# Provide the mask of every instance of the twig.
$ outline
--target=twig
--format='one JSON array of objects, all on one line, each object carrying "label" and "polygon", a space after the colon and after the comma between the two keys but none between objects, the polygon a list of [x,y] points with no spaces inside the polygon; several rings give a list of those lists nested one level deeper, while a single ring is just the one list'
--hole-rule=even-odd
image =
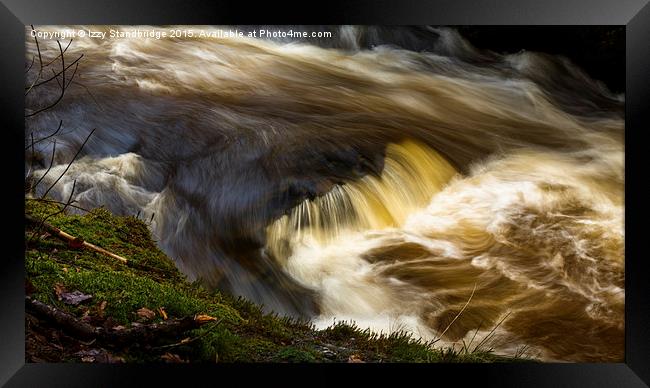
[{"label": "twig", "polygon": [[[34,143],[35,145],[33,133],[34,132],[30,133],[31,142],[31,150],[30,167],[27,176],[31,175],[33,169],[35,153]],[[30,146],[29,145],[26,149],[30,148]]]},{"label": "twig", "polygon": [[455,317],[440,335],[438,339],[434,341],[434,343],[440,340],[452,325],[463,312],[470,302],[476,290],[477,284],[476,282],[475,284],[471,294],[469,298],[463,307]]},{"label": "twig", "polygon": [[482,344],[486,342],[495,331],[511,313],[511,311],[509,311],[495,326],[486,337],[484,337],[482,341],[475,347],[474,352],[475,352],[479,349]]},{"label": "twig", "polygon": [[86,138],[79,148],[76,153],[63,172],[55,181],[46,191],[42,196],[43,198],[47,196],[47,195],[51,190],[67,172],[70,167],[80,153],[83,148],[89,139],[96,129],[93,129]]},{"label": "twig", "polygon": [[482,325],[483,322],[480,322],[474,334],[466,348],[468,351],[469,349]]},{"label": "twig", "polygon": [[36,188],[50,171],[53,165],[54,160],[55,156],[56,146],[57,143],[55,138],[53,144],[53,148],[50,163],[47,170],[31,188],[30,191],[32,191],[36,189]]},{"label": "twig", "polygon": [[179,346],[188,344],[194,342],[210,333],[210,331],[209,330],[214,328],[220,324],[223,319],[224,318],[221,318],[216,321],[215,321],[213,325],[210,329],[206,329],[202,334],[193,338],[186,338],[176,343],[155,347],[155,349],[164,349]]},{"label": "twig", "polygon": [[29,72],[33,66],[34,65],[36,56],[32,56],[32,60],[31,63],[25,72],[25,73],[29,73]]},{"label": "twig", "polygon": [[53,80],[63,73],[63,71],[66,70],[73,66],[78,64],[78,61],[82,59],[84,55],[82,53],[79,57],[72,62],[66,67],[65,66],[63,70],[53,74],[53,76],[34,85],[33,86],[33,87],[37,87],[49,82]]},{"label": "twig", "polygon": [[[62,120],[60,120],[60,122],[56,130],[51,134],[47,136],[37,140],[36,141],[32,143],[32,148],[34,144],[37,144],[43,141],[53,137],[61,130],[62,126]],[[32,138],[33,136],[33,131],[32,133]],[[26,148],[26,149],[27,150],[29,147]]]},{"label": "twig", "polygon": [[75,189],[76,184],[76,180],[74,180],[72,189],[67,201],[66,202],[62,209],[61,209],[56,212],[50,214],[43,218],[38,226],[37,226],[35,231],[30,238],[28,242],[29,245],[34,237],[34,236],[38,235],[39,232],[41,228],[45,225],[47,220],[52,217],[59,214],[64,213],[67,208],[71,202]]},{"label": "twig", "polygon": [[164,338],[198,328],[211,321],[202,320],[199,316],[192,316],[179,319],[172,319],[158,323],[144,324],[134,324],[130,327],[121,329],[112,328],[96,327],[82,321],[73,315],[55,307],[46,304],[27,296],[25,300],[26,309],[35,314],[56,324],[69,333],[86,340],[96,339],[109,345],[139,343],[149,343],[156,342]]},{"label": "twig", "polygon": [[[32,90],[35,84],[40,78],[41,77],[44,66],[43,67],[42,57],[39,44],[37,39],[36,34],[34,34],[34,38],[36,45],[39,61],[40,67],[38,75],[36,77],[32,83],[32,84],[27,90],[25,94],[26,95]],[[32,31],[35,31],[34,27],[35,26],[31,25]]]},{"label": "twig", "polygon": [[56,100],[51,104],[47,106],[29,114],[25,115],[25,117],[31,117],[36,115],[53,107],[59,103],[62,99],[65,93],[66,89],[66,77],[65,72],[67,68],[75,64],[75,69],[70,80],[71,82],[75,75],[78,68],[78,62],[83,56],[83,54],[67,67],[65,65],[65,61],[62,48],[59,40],[57,40],[58,47],[61,53],[61,58],[62,68],[61,72],[54,74],[52,78],[37,84],[31,86],[29,90],[25,93],[27,94],[32,88],[43,84],[52,80],[53,79],[57,79],[58,84],[58,75],[61,74],[62,76],[62,83],[60,84],[61,92]]},{"label": "twig", "polygon": [[[70,245],[78,247],[85,247],[120,261],[126,265],[129,261],[125,258],[88,242],[78,237],[73,236],[52,225],[45,222],[46,219],[54,215],[62,213],[60,211],[50,215],[40,222],[37,231],[41,228],[45,228],[51,234],[69,243]],[[25,218],[28,222],[35,223],[39,222],[38,220],[26,214]]]},{"label": "twig", "polygon": [[[50,65],[62,55],[60,53],[59,55],[51,60],[51,61],[44,65],[46,67]],[[70,46],[73,40],[72,38],[71,38],[66,47],[63,51],[63,54],[65,54]]]},{"label": "twig", "polygon": [[[32,201],[50,203],[58,204],[60,205],[64,205],[67,203],[59,201],[50,199],[40,198],[27,198],[27,200]],[[90,212],[91,210],[81,207],[77,205],[73,205],[74,202],[76,202],[76,201],[72,201],[72,202],[68,204],[68,206],[73,208],[87,212]]]}]

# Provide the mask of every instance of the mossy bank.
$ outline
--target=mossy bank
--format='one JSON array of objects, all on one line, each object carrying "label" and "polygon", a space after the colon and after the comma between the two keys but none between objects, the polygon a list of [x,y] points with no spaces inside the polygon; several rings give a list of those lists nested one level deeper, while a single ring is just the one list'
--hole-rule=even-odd
[{"label": "mossy bank", "polygon": [[[28,199],[26,203],[26,214],[37,220],[47,219],[48,224],[128,259],[126,264],[100,253],[70,244],[51,235],[37,223],[26,223],[25,235],[26,292],[29,297],[65,312],[90,325],[108,328],[129,327],[202,314],[217,319],[196,329],[178,333],[177,338],[168,338],[142,343],[134,341],[126,345],[95,340],[84,341],[49,321],[28,313],[26,321],[26,362],[492,362],[529,360],[518,355],[507,357],[494,355],[489,349],[442,350],[404,334],[377,335],[343,322],[323,330],[317,330],[307,322],[263,313],[261,307],[243,299],[203,288],[198,284],[188,282],[165,254],[158,249],[145,223],[135,217],[116,216],[103,209],[95,209],[83,215],[70,215],[60,212],[61,205]],[[76,292],[88,299],[73,305],[61,297],[62,291]]]}]

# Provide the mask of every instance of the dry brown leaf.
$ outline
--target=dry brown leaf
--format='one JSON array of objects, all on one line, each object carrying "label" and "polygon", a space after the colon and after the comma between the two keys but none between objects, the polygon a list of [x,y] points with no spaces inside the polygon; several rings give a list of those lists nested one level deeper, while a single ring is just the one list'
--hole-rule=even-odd
[{"label": "dry brown leaf", "polygon": [[142,309],[137,310],[137,315],[142,318],[145,319],[153,319],[155,316],[155,312],[145,307],[140,308]]},{"label": "dry brown leaf", "polygon": [[69,268],[65,267],[62,269],[64,273],[67,273],[68,271],[68,269]]},{"label": "dry brown leaf", "polygon": [[78,237],[77,237],[72,240],[69,240],[68,243],[69,247],[75,249],[83,247],[83,245],[84,241]]},{"label": "dry brown leaf", "polygon": [[362,360],[360,356],[356,355],[351,355],[348,360],[347,362],[350,363],[364,363],[366,362]]},{"label": "dry brown leaf", "polygon": [[211,316],[203,314],[200,314],[195,316],[194,320],[200,323],[215,321],[217,320],[217,319]]},{"label": "dry brown leaf", "polygon": [[98,311],[98,315],[99,317],[103,317],[104,316],[104,312],[107,305],[107,301],[103,301],[99,304]]},{"label": "dry brown leaf", "polygon": [[63,284],[61,283],[56,283],[54,286],[54,290],[58,300],[61,300],[62,298],[62,294],[66,292],[66,290]]},{"label": "dry brown leaf", "polygon": [[179,355],[168,352],[161,356],[161,360],[162,359],[169,363],[187,363],[187,361],[182,359]]},{"label": "dry brown leaf", "polygon": [[126,361],[123,357],[111,355],[112,354],[107,354],[107,362],[110,363],[125,363]]},{"label": "dry brown leaf", "polygon": [[168,316],[164,309],[164,307],[160,307],[158,310],[163,319],[163,320],[167,320],[168,318]]}]

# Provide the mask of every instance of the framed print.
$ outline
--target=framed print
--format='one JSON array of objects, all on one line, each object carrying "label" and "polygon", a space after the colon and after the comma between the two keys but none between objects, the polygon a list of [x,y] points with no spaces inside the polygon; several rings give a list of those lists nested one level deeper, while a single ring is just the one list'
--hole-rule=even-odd
[{"label": "framed print", "polygon": [[291,16],[282,6],[189,2],[180,10],[170,2],[3,2],[3,117],[7,143],[3,293],[1,382],[11,386],[101,386],[213,382],[216,375],[241,380],[293,376],[339,382],[339,371],[354,379],[444,375],[460,382],[512,386],[646,386],[650,380],[647,269],[642,253],[644,205],[641,137],[647,122],[650,8],[645,1],[609,2],[413,2],[408,4],[330,3]]}]

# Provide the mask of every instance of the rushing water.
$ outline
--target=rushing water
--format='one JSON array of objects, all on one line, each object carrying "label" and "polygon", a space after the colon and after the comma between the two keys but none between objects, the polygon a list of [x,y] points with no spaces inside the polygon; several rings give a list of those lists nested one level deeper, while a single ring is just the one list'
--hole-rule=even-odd
[{"label": "rushing water", "polygon": [[[74,39],[65,55],[68,62],[83,54],[76,77],[59,105],[26,120],[27,138],[47,136],[63,120],[52,168],[35,192],[40,195],[64,170],[92,128],[97,128],[77,159],[49,194],[67,200],[76,179],[74,197],[81,208],[104,206],[117,214],[138,214],[148,221],[160,246],[189,278],[247,297],[281,313],[311,317],[317,326],[328,326],[335,320],[350,320],[377,331],[407,330],[428,340],[442,336],[441,344],[477,343],[496,327],[490,345],[503,354],[525,345],[545,360],[590,361],[622,361],[624,348],[624,100],[565,59],[532,52],[504,55],[476,50],[452,30],[433,28],[380,28],[347,26],[333,29],[334,38],[299,42],[245,38],[123,39]],[[47,170],[53,147],[50,138],[27,151],[26,176],[39,178]],[[47,105],[60,91],[52,81],[27,94],[27,114]],[[59,54],[55,41],[40,39],[43,60],[49,62]],[[28,65],[37,49],[28,30],[26,35]],[[36,75],[38,64],[27,75],[28,86]],[[36,27],[53,32],[59,27]]]}]

